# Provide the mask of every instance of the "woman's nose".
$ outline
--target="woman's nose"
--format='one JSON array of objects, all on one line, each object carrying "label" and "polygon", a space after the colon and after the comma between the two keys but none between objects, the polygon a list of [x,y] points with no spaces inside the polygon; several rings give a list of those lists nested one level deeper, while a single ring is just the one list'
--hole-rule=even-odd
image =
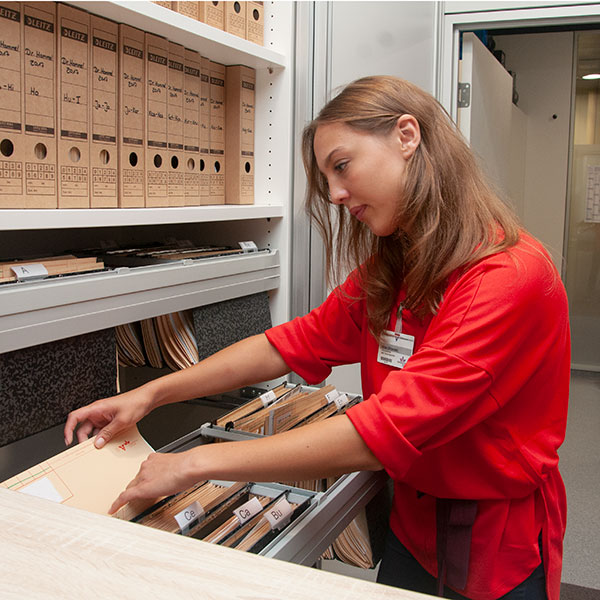
[{"label": "woman's nose", "polygon": [[334,184],[330,184],[329,188],[330,194],[330,199],[332,203],[337,205],[342,204],[348,197],[348,193],[346,189],[342,186]]}]

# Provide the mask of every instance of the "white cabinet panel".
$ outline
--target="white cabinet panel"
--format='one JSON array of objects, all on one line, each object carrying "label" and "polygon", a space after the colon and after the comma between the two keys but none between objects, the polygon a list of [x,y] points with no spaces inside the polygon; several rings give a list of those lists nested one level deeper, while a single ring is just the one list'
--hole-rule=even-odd
[{"label": "white cabinet panel", "polygon": [[458,108],[458,124],[461,131],[470,144],[471,148],[481,161],[481,166],[493,182],[501,188],[506,194],[510,188],[509,181],[509,171],[512,89],[512,79],[509,74],[473,33],[464,33],[463,38],[463,46],[461,66],[461,83],[470,87],[470,101],[468,107]]},{"label": "white cabinet panel", "polygon": [[363,76],[372,75],[394,75],[413,82],[429,92],[433,92],[436,42],[436,2],[357,2],[337,1],[332,3],[331,46],[332,51],[331,74],[331,90]]}]

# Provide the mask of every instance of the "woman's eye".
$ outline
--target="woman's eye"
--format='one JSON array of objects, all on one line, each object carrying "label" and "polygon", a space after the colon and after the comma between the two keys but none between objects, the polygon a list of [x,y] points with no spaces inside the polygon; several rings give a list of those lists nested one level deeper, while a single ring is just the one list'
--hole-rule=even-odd
[{"label": "woman's eye", "polygon": [[337,172],[341,172],[346,168],[347,164],[347,162],[343,162],[336,164],[334,168]]}]

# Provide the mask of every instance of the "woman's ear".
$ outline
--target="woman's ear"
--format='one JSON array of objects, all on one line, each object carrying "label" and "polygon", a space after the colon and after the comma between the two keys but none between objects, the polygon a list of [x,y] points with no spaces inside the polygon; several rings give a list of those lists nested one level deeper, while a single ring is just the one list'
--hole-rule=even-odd
[{"label": "woman's ear", "polygon": [[404,114],[399,117],[396,124],[396,130],[401,148],[401,152],[405,160],[408,160],[414,153],[419,145],[421,140],[420,127],[416,118],[412,115],[408,114]]}]

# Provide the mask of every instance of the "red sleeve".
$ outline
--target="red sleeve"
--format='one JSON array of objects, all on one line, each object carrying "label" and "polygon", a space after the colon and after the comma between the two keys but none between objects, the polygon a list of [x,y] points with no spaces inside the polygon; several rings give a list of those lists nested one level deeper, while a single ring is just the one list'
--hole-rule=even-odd
[{"label": "red sleeve", "polygon": [[[560,278],[548,261],[538,250],[530,252],[502,253],[486,260],[472,268],[447,290],[438,313],[433,319],[419,348],[407,362],[403,370],[390,369],[378,392],[348,411],[348,416],[371,450],[394,479],[402,479],[416,458],[426,451],[445,445],[466,433],[470,440],[490,439],[490,432],[476,427],[504,407],[510,400],[519,397],[518,420],[537,422],[543,427],[539,401],[531,401],[531,395],[549,400],[556,392],[557,371],[563,369],[568,356],[568,323],[566,297]],[[525,386],[536,388],[531,394],[522,395]],[[444,447],[450,453],[456,445]]]},{"label": "red sleeve", "polygon": [[328,377],[333,366],[360,362],[360,342],[364,316],[364,301],[357,299],[360,295],[360,288],[351,275],[341,287],[335,289],[321,305],[306,315],[270,329],[265,332],[269,341],[279,352],[290,369],[312,384],[319,383]]}]

